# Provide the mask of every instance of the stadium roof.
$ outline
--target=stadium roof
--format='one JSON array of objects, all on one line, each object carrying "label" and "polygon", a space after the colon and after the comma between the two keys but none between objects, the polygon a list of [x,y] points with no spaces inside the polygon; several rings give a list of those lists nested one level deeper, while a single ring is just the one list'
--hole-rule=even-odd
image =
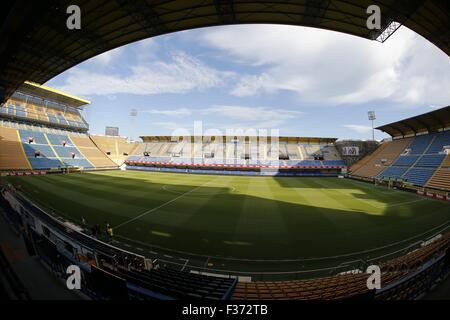
[{"label": "stadium roof", "polygon": [[450,129],[450,106],[448,106],[443,108],[427,113],[389,124],[378,127],[376,129],[386,132],[394,138],[398,138],[408,136],[420,134],[420,133],[435,132],[445,129]]},{"label": "stadium roof", "polygon": [[74,96],[52,88],[27,81],[17,90],[24,93],[36,96],[66,105],[79,108],[87,104],[90,104],[90,101]]},{"label": "stadium roof", "polygon": [[[404,25],[423,36],[450,55],[450,1],[432,0],[253,0],[64,0],[42,0],[38,1],[16,0],[18,1],[0,1],[0,95],[0,101],[6,99],[26,80],[42,84],[64,71],[83,61],[109,50],[135,41],[172,32],[202,27],[234,24],[267,23],[306,26],[337,31],[373,40],[385,41],[398,27],[394,22]],[[382,18],[382,30],[370,30],[366,27],[368,5],[376,4],[381,8]],[[68,16],[66,12],[68,5],[78,5],[81,9],[81,30],[68,30],[66,26]]]}]

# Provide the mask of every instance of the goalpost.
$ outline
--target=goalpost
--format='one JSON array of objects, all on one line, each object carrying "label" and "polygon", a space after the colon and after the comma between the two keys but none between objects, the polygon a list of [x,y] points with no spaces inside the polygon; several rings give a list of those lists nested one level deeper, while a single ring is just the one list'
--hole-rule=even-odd
[{"label": "goalpost", "polygon": [[393,180],[390,178],[389,177],[388,184],[388,189],[392,189],[393,185]]}]

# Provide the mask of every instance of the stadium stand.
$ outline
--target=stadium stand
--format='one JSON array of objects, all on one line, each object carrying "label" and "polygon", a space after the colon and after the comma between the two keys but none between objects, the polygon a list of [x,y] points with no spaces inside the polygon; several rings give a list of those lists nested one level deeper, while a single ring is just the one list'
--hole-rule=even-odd
[{"label": "stadium stand", "polygon": [[144,142],[139,144],[131,156],[127,157],[126,163],[130,168],[143,166],[181,166],[208,167],[221,166],[245,168],[252,168],[281,167],[286,169],[303,168],[342,169],[345,165],[334,145],[336,139],[318,138],[279,137],[279,142],[273,145],[265,141],[260,144],[256,137],[241,137],[240,139],[228,137],[213,138],[209,136],[199,137],[191,137],[179,139],[167,136],[150,136],[142,137]]},{"label": "stadium stand", "polygon": [[[5,117],[22,121],[29,121],[33,123],[40,123],[48,126],[69,128],[77,130],[87,130],[88,126],[81,116],[77,108],[67,104],[73,104],[75,100],[67,97],[58,101],[52,101],[46,98],[48,92],[52,89],[27,82],[18,90],[12,96],[0,109],[0,113]],[[75,105],[78,106],[79,102]]]},{"label": "stadium stand", "polygon": [[392,165],[380,173],[377,177],[381,179],[390,178],[400,179],[418,186],[424,186],[427,182],[434,174],[436,170],[440,165],[446,156],[444,154],[440,154],[446,145],[447,137],[450,136],[450,132],[448,131],[435,134],[428,134],[414,137],[411,143],[403,152]]},{"label": "stadium stand", "polygon": [[[436,277],[430,277],[430,272],[435,266],[442,268],[442,260],[450,243],[450,233],[430,244],[408,254],[381,264],[382,277],[382,287],[371,294],[367,287],[367,274],[361,272],[357,273],[340,274],[328,277],[305,280],[277,281],[273,282],[264,281],[250,282],[238,282],[232,297],[237,300],[273,300],[298,299],[302,300],[319,299],[345,299],[368,294],[371,299],[395,300],[402,299],[412,299],[416,298],[426,291]],[[414,286],[404,284],[410,281],[414,277]],[[439,265],[426,265],[436,261],[441,261]]]},{"label": "stadium stand", "polygon": [[22,146],[22,144],[17,130],[13,128],[8,128],[0,126],[0,170],[5,170],[9,169],[18,170],[24,170],[31,169],[30,163],[28,161]]},{"label": "stadium stand", "polygon": [[[431,112],[377,128],[392,135],[393,141],[384,143],[374,152],[351,167],[350,172],[352,176],[379,179],[393,179],[421,187],[426,187],[444,190],[450,190],[450,183],[448,171],[448,156],[450,152],[450,119],[448,115],[449,107],[445,107]],[[411,135],[412,137],[404,138],[405,135]]]},{"label": "stadium stand", "polygon": [[[11,97],[6,103],[1,105],[0,110],[0,170],[58,170],[65,168],[101,169],[105,168],[114,169],[118,166],[106,156],[91,140],[87,134],[88,126],[80,113],[81,108],[90,102],[43,86],[28,82],[25,82]],[[125,149],[125,143],[121,142],[119,149]]]},{"label": "stadium stand", "polygon": [[430,179],[426,185],[426,187],[437,189],[441,189],[443,190],[450,191],[450,155],[447,155],[441,165],[436,171],[432,178]]},{"label": "stadium stand", "polygon": [[[136,153],[136,148],[143,147],[136,143],[128,142],[126,138],[122,137],[108,136],[95,135],[91,135],[90,137],[94,145],[110,158],[116,165],[120,165],[124,163],[128,156]],[[140,154],[142,155],[144,151],[141,150]]]},{"label": "stadium stand", "polygon": [[[70,167],[93,168],[93,165],[85,159],[81,152],[75,147],[68,136],[69,135],[57,135],[35,131],[18,129],[18,130],[25,153],[33,169],[58,169],[64,167]],[[49,134],[52,139],[48,138]]]},{"label": "stadium stand", "polygon": [[379,148],[373,153],[364,158],[358,163],[351,168],[351,173],[356,176],[367,177],[372,177],[376,176],[381,172],[388,166],[394,162],[398,157],[406,148],[410,143],[412,139],[408,138],[404,139],[389,141],[387,141],[381,144]]},{"label": "stadium stand", "polygon": [[[144,257],[112,246],[74,230],[63,222],[52,217],[26,200],[21,194],[11,187],[6,186],[1,190],[5,201],[0,201],[2,208],[10,217],[17,216],[11,220],[24,230],[24,236],[32,245],[40,259],[57,275],[64,276],[64,272],[57,272],[76,262],[82,269],[84,284],[81,291],[93,299],[103,299],[120,294],[121,299],[199,299],[216,300],[231,299],[236,300],[325,299],[354,299],[385,300],[416,299],[420,297],[449,274],[448,258],[450,241],[450,234],[439,234],[427,241],[410,248],[406,254],[400,253],[398,257],[392,259],[378,258],[366,262],[379,265],[381,269],[381,288],[372,290],[367,289],[367,280],[368,274],[358,269],[350,270],[340,267],[331,275],[297,280],[271,281],[236,281],[235,277],[205,275],[200,272],[181,271],[166,265],[157,267]],[[47,228],[22,228],[25,220],[32,224],[46,224]],[[58,242],[75,244],[84,250],[76,250],[74,245],[70,251]],[[20,219],[21,215],[31,215],[33,220]],[[97,270],[105,270],[106,274],[99,276]],[[19,202],[24,209],[15,211]]]},{"label": "stadium stand", "polygon": [[[237,280],[225,278],[214,277],[178,271],[167,266],[166,268],[156,269],[149,271],[145,270],[139,271],[135,271],[123,268],[117,269],[118,276],[132,282],[138,286],[147,290],[163,295],[168,299],[180,299],[184,298],[197,299],[222,300],[230,298],[230,294]],[[110,270],[113,272],[116,270]]]},{"label": "stadium stand", "polygon": [[70,135],[70,139],[74,144],[87,159],[91,163],[97,168],[116,168],[117,164],[111,160],[108,156],[98,149],[91,139],[87,136],[80,136]]}]

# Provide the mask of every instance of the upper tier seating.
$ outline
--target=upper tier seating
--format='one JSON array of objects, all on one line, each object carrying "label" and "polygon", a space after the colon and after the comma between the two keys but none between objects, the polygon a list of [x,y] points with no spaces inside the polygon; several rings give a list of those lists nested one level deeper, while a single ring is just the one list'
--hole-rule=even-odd
[{"label": "upper tier seating", "polygon": [[51,124],[72,127],[75,129],[87,129],[88,127],[82,118],[78,110],[68,107],[64,108],[53,103],[48,102],[46,106],[42,105],[42,101],[39,99],[35,99],[31,97],[27,97],[19,93],[14,95],[13,97],[0,107],[0,115],[3,114],[15,118],[22,121],[24,120],[44,122]]},{"label": "upper tier seating", "polygon": [[435,139],[426,153],[430,154],[441,153],[439,152],[443,151],[443,147],[448,146],[450,147],[450,130],[436,134],[436,135]]},{"label": "upper tier seating", "polygon": [[423,154],[428,148],[434,137],[433,135],[423,135],[419,136],[416,136],[413,140],[411,144],[409,145],[408,149],[410,149],[410,154],[414,155],[419,154]]},{"label": "upper tier seating", "polygon": [[240,159],[205,158],[168,157],[135,156],[128,157],[127,162],[146,162],[159,164],[163,164],[165,163],[173,165],[173,164],[180,165],[219,165],[223,164],[227,165],[250,166],[261,166],[263,167],[268,166],[281,167],[285,166],[294,167],[321,167],[325,166],[338,167],[344,167],[345,163],[341,160],[326,160],[322,161],[316,160],[256,160],[252,159],[248,160]]}]

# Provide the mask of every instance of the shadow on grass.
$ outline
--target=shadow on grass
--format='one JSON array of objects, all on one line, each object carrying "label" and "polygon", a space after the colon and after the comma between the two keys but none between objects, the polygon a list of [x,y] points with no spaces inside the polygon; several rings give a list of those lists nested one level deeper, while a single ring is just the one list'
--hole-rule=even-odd
[{"label": "shadow on grass", "polygon": [[[110,176],[103,174],[73,174],[26,177],[10,177],[9,181],[23,186],[24,191],[45,206],[78,222],[84,217],[89,225],[110,223],[115,229],[115,234],[138,241],[150,246],[156,246],[199,254],[250,259],[290,259],[327,256],[351,253],[385,245],[417,235],[450,220],[450,205],[443,202],[419,202],[409,206],[383,209],[381,215],[373,215],[362,212],[348,211],[303,204],[298,204],[233,193],[231,188],[221,188],[193,185],[175,185],[177,175],[170,181],[162,183],[136,179],[123,176]],[[274,178],[281,184],[291,185],[296,178]],[[310,187],[323,188],[323,183],[309,180]],[[369,192],[360,198],[373,199]],[[139,173],[151,177],[150,173]]]}]

